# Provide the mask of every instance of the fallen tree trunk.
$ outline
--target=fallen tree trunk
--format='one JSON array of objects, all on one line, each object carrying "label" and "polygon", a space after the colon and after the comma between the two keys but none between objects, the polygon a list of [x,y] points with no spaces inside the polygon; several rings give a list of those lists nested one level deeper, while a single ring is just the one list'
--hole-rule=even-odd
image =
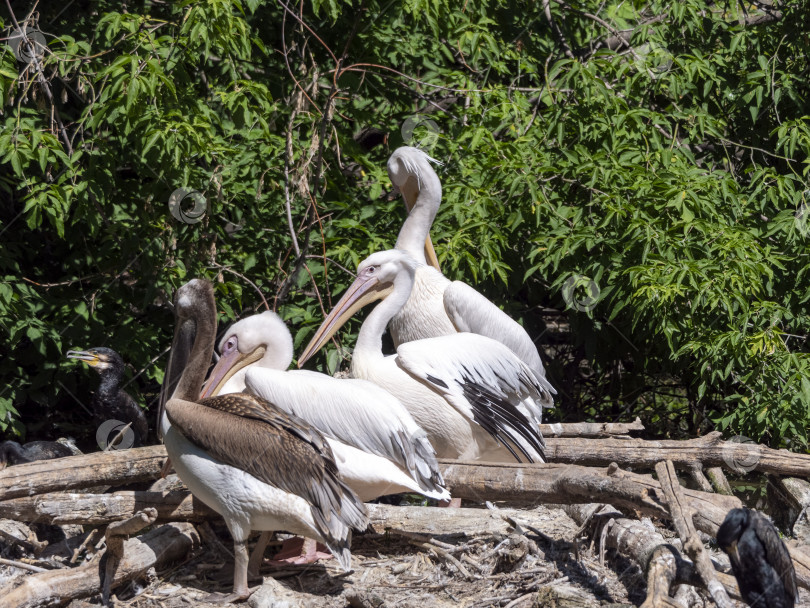
[{"label": "fallen tree trunk", "polygon": [[646,440],[630,438],[588,439],[560,438],[550,437],[546,438],[546,454],[548,462],[565,463],[589,466],[606,466],[613,462],[623,467],[653,469],[657,462],[670,460],[680,469],[689,469],[699,462],[706,468],[720,466],[739,474],[754,471],[799,477],[810,477],[810,455],[794,453],[784,449],[776,450],[751,442],[723,441],[721,432],[713,432],[699,438],[684,441],[672,440]]},{"label": "fallen tree trunk", "polygon": [[732,608],[730,599],[723,586],[717,579],[714,567],[708,553],[698,535],[693,520],[695,513],[688,505],[682,488],[676,474],[672,461],[657,463],[655,470],[671,515],[673,524],[681,539],[683,548],[690,557],[706,588],[719,608]]},{"label": "fallen tree trunk", "polygon": [[[97,594],[102,590],[99,562],[95,561],[76,568],[56,570],[25,576],[21,582],[17,578],[0,589],[0,595],[3,599],[3,606],[9,608],[31,608],[64,604],[72,600]],[[124,542],[123,557],[117,567],[111,586],[113,588],[123,583],[145,575],[149,568],[157,568],[182,558],[199,545],[199,536],[190,523],[172,523],[154,529],[136,538],[132,538]]]},{"label": "fallen tree trunk", "polygon": [[464,533],[471,536],[485,534],[510,534],[513,527],[509,520],[515,521],[525,528],[542,527],[545,515],[530,510],[507,508],[491,509],[473,508],[452,508],[442,509],[431,507],[421,507],[411,506],[403,507],[381,504],[367,504],[370,523],[375,530],[380,531],[389,528],[411,533],[436,535]]},{"label": "fallen tree trunk", "polygon": [[634,431],[644,431],[645,428],[638,416],[633,423],[563,423],[541,424],[539,429],[545,437],[598,437],[625,436]]},{"label": "fallen tree trunk", "polygon": [[[651,564],[656,570],[666,566],[667,572],[662,576],[658,576],[658,580],[665,579],[670,585],[683,584],[704,588],[703,582],[693,564],[683,559],[678,550],[666,541],[650,522],[624,518],[621,513],[613,510],[611,505],[593,504],[589,505],[569,505],[563,509],[578,525],[592,528],[589,537],[604,543],[600,548],[605,549],[611,548],[634,561],[648,574]],[[734,577],[717,571],[716,576],[730,597],[742,599]],[[671,557],[672,562],[668,564],[655,563],[656,558],[664,557],[662,553]],[[648,595],[647,601],[643,606],[656,606],[657,597]],[[655,589],[660,596],[663,590]]]},{"label": "fallen tree trunk", "polygon": [[[622,518],[618,511],[613,515],[599,515],[599,517],[614,517],[616,529],[611,529],[608,533],[608,547],[617,549],[621,554],[630,556],[646,570],[649,559],[656,546],[663,543],[663,539],[653,526],[646,527],[638,520]],[[798,586],[810,590],[810,554],[793,544],[787,543],[786,545],[793,561]],[[584,524],[597,505],[572,504],[564,506],[566,513],[580,525]],[[700,587],[700,579],[692,564],[684,561],[690,568],[677,576],[676,582]],[[731,596],[737,599],[741,598],[735,579],[732,575],[716,572],[717,577]]]},{"label": "fallen tree trunk", "polygon": [[804,480],[795,478],[782,478],[769,476],[767,483],[767,496],[772,520],[781,528],[791,532],[797,538],[806,543],[810,542],[810,483]]},{"label": "fallen tree trunk", "polygon": [[[592,503],[595,497],[630,512],[637,512],[663,519],[670,518],[659,483],[650,476],[626,472],[615,467],[601,468],[554,464],[515,464],[449,461],[440,459],[440,466],[448,488],[453,496],[483,502],[488,500],[535,504],[559,504]],[[743,506],[738,498],[686,489],[684,493],[690,505],[696,512],[695,525],[704,532],[713,536],[730,509]]]},{"label": "fallen tree trunk", "polygon": [[95,453],[42,461],[38,461],[7,467],[0,472],[0,500],[64,490],[84,488],[100,485],[120,485],[157,479],[164,461],[167,457],[164,446],[157,445],[146,447]]},{"label": "fallen tree trunk", "polygon": [[[548,437],[546,450],[549,461],[587,466],[606,466],[614,462],[623,467],[652,469],[658,461],[670,459],[677,467],[691,469],[698,461],[706,467],[723,466],[733,471],[756,471],[801,477],[810,476],[810,455],[797,454],[784,450],[775,450],[753,443],[723,442],[720,433],[715,432],[694,440],[680,441],[651,441],[629,438],[588,439]],[[167,456],[162,445],[75,456],[12,466],[0,472],[0,500],[49,492],[85,488],[96,485],[120,485],[157,479]]]},{"label": "fallen tree trunk", "polygon": [[[631,512],[639,512],[665,519],[670,517],[659,485],[651,476],[624,472],[615,467],[601,468],[554,464],[541,465],[441,461],[440,466],[446,482],[453,496],[482,503],[486,501],[511,501],[523,504],[552,504],[591,503],[596,496]],[[201,520],[209,516],[210,510],[184,493],[130,492],[106,494],[85,494],[55,493],[34,497],[18,498],[0,502],[0,517],[25,521],[66,524],[71,523],[99,525],[131,517],[135,512],[148,508],[156,508],[158,521]],[[684,490],[690,505],[697,512],[696,526],[704,532],[714,534],[728,511],[742,505],[737,498],[690,490]]]},{"label": "fallen tree trunk", "polygon": [[22,521],[60,525],[71,524],[94,525],[104,525],[130,517],[139,511],[152,508],[157,511],[157,523],[175,521],[202,522],[218,516],[217,513],[195,498],[186,490],[168,492],[126,491],[104,494],[52,493],[33,497],[17,498],[0,502],[0,517]]}]

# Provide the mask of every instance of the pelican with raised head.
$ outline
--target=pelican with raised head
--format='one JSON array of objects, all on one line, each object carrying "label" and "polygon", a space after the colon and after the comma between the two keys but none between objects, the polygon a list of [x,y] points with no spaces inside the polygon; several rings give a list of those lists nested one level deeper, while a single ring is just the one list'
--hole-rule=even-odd
[{"label": "pelican with raised head", "polygon": [[[177,290],[175,298],[176,328],[161,401],[159,424],[167,452],[178,475],[196,497],[222,515],[234,540],[235,563],[233,594],[210,599],[229,601],[249,597],[247,540],[251,530],[282,530],[320,540],[329,548],[344,569],[349,570],[351,529],[364,530],[368,522],[365,507],[355,493],[339,479],[331,450],[321,433],[302,420],[275,408],[269,403],[252,395],[236,394],[200,399],[199,395],[214,348],[216,319],[213,289],[209,282],[194,279]],[[170,399],[165,400],[168,387],[175,385]],[[254,566],[261,555],[254,554],[249,563]]]},{"label": "pelican with raised head", "polygon": [[[392,320],[389,327],[395,346],[415,340],[452,334],[458,332],[468,332],[483,335],[503,343],[533,370],[536,376],[545,378],[545,370],[536,347],[525,329],[489,300],[467,284],[460,281],[451,281],[442,274],[428,234],[441,202],[442,186],[431,164],[437,162],[419,149],[407,146],[398,148],[388,160],[387,168],[391,181],[401,192],[409,213],[398,235],[395,248],[406,251],[421,265],[416,268],[413,288],[408,299]],[[550,407],[555,389],[549,385],[542,405]]]},{"label": "pelican with raised head", "polygon": [[340,476],[365,502],[387,494],[415,492],[437,500],[450,500],[450,495],[443,485],[434,450],[426,435],[401,403],[389,393],[371,382],[357,379],[339,379],[307,370],[287,370],[293,358],[293,339],[283,320],[274,312],[266,311],[234,323],[225,333],[219,342],[220,358],[210,375],[203,396],[242,390],[265,399],[284,411],[304,419],[323,433],[332,449]]},{"label": "pelican with raised head", "polygon": [[359,265],[357,278],[319,328],[299,359],[299,366],[315,353],[355,312],[368,303],[383,299],[369,314],[361,327],[352,357],[352,375],[375,383],[397,397],[427,434],[440,458],[476,459],[496,461],[525,460],[532,462],[543,461],[544,443],[538,427],[542,416],[542,404],[550,400],[550,386],[544,377],[539,377],[510,350],[501,343],[481,335],[463,332],[399,344],[396,355],[385,356],[382,351],[382,336],[390,320],[402,307],[411,292],[418,263],[405,251],[389,250],[372,254]]}]

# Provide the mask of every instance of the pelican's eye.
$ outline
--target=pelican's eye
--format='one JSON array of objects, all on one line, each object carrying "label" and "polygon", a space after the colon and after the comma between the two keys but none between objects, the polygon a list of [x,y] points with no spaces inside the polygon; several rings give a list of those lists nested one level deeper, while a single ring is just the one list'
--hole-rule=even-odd
[{"label": "pelican's eye", "polygon": [[223,349],[222,354],[225,354],[233,351],[237,346],[237,340],[236,336],[232,336],[232,337],[228,339],[224,345]]}]

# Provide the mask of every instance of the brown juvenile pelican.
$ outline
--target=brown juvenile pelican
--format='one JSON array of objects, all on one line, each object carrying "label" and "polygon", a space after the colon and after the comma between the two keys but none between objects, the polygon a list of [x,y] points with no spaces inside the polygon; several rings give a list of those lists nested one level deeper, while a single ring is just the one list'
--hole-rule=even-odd
[{"label": "brown juvenile pelican", "polygon": [[[177,473],[195,496],[222,515],[234,540],[235,563],[233,594],[211,598],[229,602],[249,596],[247,540],[251,530],[269,531],[282,530],[319,540],[329,548],[344,569],[349,570],[351,529],[364,530],[369,521],[362,501],[337,477],[337,468],[327,442],[318,431],[302,420],[277,409],[262,399],[246,394],[231,394],[203,399],[199,396],[214,346],[216,325],[216,312],[212,285],[196,278],[178,289],[175,298],[176,328],[161,401],[159,425],[167,452]],[[261,554],[254,554],[250,561],[254,568]],[[167,401],[168,387],[174,385],[173,393]]]},{"label": "brown juvenile pelican", "polygon": [[360,379],[340,379],[307,370],[287,370],[293,358],[293,339],[283,320],[274,312],[266,311],[234,323],[220,339],[220,359],[211,373],[203,396],[244,390],[269,401],[286,412],[301,417],[323,433],[332,449],[341,478],[365,501],[387,494],[413,491],[437,500],[447,500],[451,497],[444,488],[433,448],[424,431],[396,398],[375,384]]}]

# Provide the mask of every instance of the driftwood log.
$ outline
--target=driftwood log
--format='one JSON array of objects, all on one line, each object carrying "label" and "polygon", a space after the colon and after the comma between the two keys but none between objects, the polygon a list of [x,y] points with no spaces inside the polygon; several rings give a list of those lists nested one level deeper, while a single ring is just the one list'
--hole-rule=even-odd
[{"label": "driftwood log", "polygon": [[[601,468],[554,464],[516,464],[466,463],[455,461],[441,461],[440,465],[447,485],[453,496],[482,503],[486,501],[504,501],[524,504],[554,504],[591,503],[596,497],[628,511],[669,519],[669,514],[662,496],[660,484],[650,476],[625,472],[615,467]],[[13,499],[0,502],[0,517],[25,521],[65,524],[72,523],[99,525],[131,517],[135,512],[148,508],[157,509],[157,521],[201,520],[207,517],[208,509],[185,494],[153,492],[118,492],[109,494],[52,493],[40,496]],[[696,527],[709,534],[714,534],[728,511],[742,505],[737,498],[692,490],[684,490],[687,500],[697,514]]]},{"label": "driftwood log", "polygon": [[[21,581],[16,578],[0,589],[3,608],[28,608],[66,603],[71,600],[97,594],[102,590],[101,570],[98,562],[94,561],[85,565],[69,569],[62,569],[24,576]],[[153,529],[138,537],[125,541],[123,556],[116,569],[114,579],[110,584],[112,589],[125,582],[144,576],[149,568],[159,567],[182,558],[199,545],[199,537],[191,523],[172,523]]]},{"label": "driftwood log", "polygon": [[643,431],[646,429],[638,417],[631,423],[563,423],[541,424],[540,429],[544,437],[578,437],[582,438],[595,437],[625,436],[634,431]]},{"label": "driftwood log", "polygon": [[810,482],[802,479],[792,478],[784,478],[769,476],[767,483],[767,494],[770,513],[775,523],[783,529],[791,531],[794,536],[805,543],[810,544]]},{"label": "driftwood log", "polygon": [[639,608],[683,608],[681,604],[673,600],[669,594],[674,584],[677,576],[678,554],[672,545],[660,544],[653,550],[646,572],[647,576],[647,597]]},{"label": "driftwood log", "polygon": [[[668,597],[671,585],[682,584],[705,588],[703,583],[692,563],[685,560],[677,549],[666,541],[651,522],[625,518],[622,513],[614,510],[610,505],[593,504],[591,505],[570,505],[563,507],[567,514],[582,527],[590,529],[589,537],[600,541],[600,550],[613,549],[637,563],[648,576],[648,595],[643,607],[650,608],[671,605],[662,599]],[[731,597],[741,599],[738,587],[733,576],[717,571],[716,576]]]},{"label": "driftwood log", "polygon": [[[560,504],[591,503],[595,500],[605,501],[620,509],[665,519],[670,517],[663,498],[660,484],[650,476],[623,471],[615,466],[602,468],[554,464],[541,464],[467,463],[456,461],[440,460],[442,473],[453,496],[478,501],[504,501],[525,504]],[[683,490],[688,501],[697,514],[695,524],[703,532],[714,535],[730,509],[742,506],[738,498],[691,490]]]},{"label": "driftwood log", "polygon": [[676,467],[688,470],[699,462],[705,467],[719,466],[736,473],[758,472],[800,477],[810,477],[810,455],[793,453],[787,450],[776,450],[751,442],[723,441],[721,432],[713,432],[698,438],[684,441],[674,440],[648,440],[628,438],[588,439],[546,438],[546,455],[549,462],[566,463],[590,466],[606,466],[613,462],[623,467],[651,469],[660,461],[671,460]]},{"label": "driftwood log", "polygon": [[[678,467],[691,470],[698,462],[707,467],[722,466],[733,471],[756,471],[801,477],[810,477],[810,455],[797,454],[784,450],[775,450],[753,443],[723,442],[720,433],[711,433],[698,439],[683,441],[652,441],[628,438],[587,439],[558,437],[548,437],[546,450],[549,461],[587,466],[606,466],[614,462],[623,467],[652,469],[658,461],[671,460]],[[0,500],[64,490],[80,489],[100,485],[120,485],[157,479],[166,458],[165,448],[161,445],[98,453],[17,465],[0,471]]]},{"label": "driftwood log", "polygon": [[169,492],[123,491],[105,494],[77,493],[51,493],[33,497],[17,498],[0,502],[0,516],[21,521],[62,525],[69,524],[104,525],[131,517],[136,513],[150,508],[156,510],[156,521],[160,523],[175,521],[202,522],[218,516],[217,513],[198,500],[192,497],[187,490]]},{"label": "driftwood log", "polygon": [[101,485],[114,486],[156,479],[167,456],[163,445],[95,453],[27,463],[8,467],[0,472],[0,500],[57,491],[91,487]]},{"label": "driftwood log", "polygon": [[683,548],[690,557],[707,589],[719,608],[732,608],[729,597],[722,585],[717,579],[710,557],[698,535],[693,520],[695,514],[684,494],[672,462],[668,461],[656,464],[655,470],[667,504],[672,517],[673,524],[683,542]]},{"label": "driftwood log", "polygon": [[127,519],[109,524],[105,530],[106,550],[103,560],[105,564],[103,569],[105,574],[102,583],[102,597],[104,605],[108,605],[112,588],[115,581],[115,573],[124,557],[126,536],[134,535],[147,526],[153,524],[157,515],[156,509],[150,508],[139,512]]}]

